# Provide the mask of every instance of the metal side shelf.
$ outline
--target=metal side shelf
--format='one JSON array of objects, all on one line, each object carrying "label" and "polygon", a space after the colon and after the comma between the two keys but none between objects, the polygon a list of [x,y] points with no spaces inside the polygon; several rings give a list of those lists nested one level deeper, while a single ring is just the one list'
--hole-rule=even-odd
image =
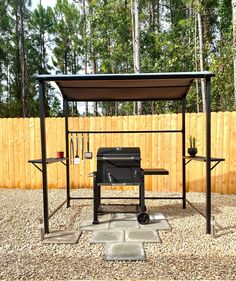
[{"label": "metal side shelf", "polygon": [[165,169],[161,168],[151,168],[145,169],[145,168],[143,169],[144,175],[169,175],[169,171]]},{"label": "metal side shelf", "polygon": [[[194,161],[206,162],[206,157],[204,156],[192,156],[194,157],[188,156],[184,156],[183,158],[187,160],[188,160],[185,164],[186,166],[189,162]],[[212,170],[221,162],[226,160],[223,158],[212,158],[214,157],[210,158],[210,162],[217,162],[211,167],[211,171]]]},{"label": "metal side shelf", "polygon": [[[65,161],[69,158],[47,158],[46,160],[46,164],[57,163],[55,162],[59,162],[63,163],[66,167],[66,163],[63,161]],[[42,169],[36,164],[42,164],[43,162],[43,160],[41,159],[34,159],[32,160],[28,160],[28,164],[29,163],[33,164],[36,168],[42,172]]]}]

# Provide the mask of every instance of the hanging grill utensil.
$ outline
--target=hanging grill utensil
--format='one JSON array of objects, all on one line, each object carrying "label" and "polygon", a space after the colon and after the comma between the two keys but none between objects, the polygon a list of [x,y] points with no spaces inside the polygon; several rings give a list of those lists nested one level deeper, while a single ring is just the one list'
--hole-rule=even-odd
[{"label": "hanging grill utensil", "polygon": [[80,158],[78,154],[78,135],[76,132],[76,154],[74,160],[74,164],[80,164]]},{"label": "hanging grill utensil", "polygon": [[84,158],[87,159],[92,159],[92,152],[90,152],[89,145],[89,132],[87,135],[87,152],[84,153]]},{"label": "hanging grill utensil", "polygon": [[71,134],[70,145],[70,163],[73,164],[74,162],[74,144],[72,135]]}]

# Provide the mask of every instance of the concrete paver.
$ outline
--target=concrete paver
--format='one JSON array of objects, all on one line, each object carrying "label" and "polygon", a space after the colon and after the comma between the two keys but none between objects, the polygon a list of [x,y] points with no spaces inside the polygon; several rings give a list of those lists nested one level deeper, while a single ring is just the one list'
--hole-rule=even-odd
[{"label": "concrete paver", "polygon": [[128,229],[126,230],[125,231],[125,242],[139,242],[154,243],[161,242],[161,241],[158,234],[156,230],[152,230],[134,229]]},{"label": "concrete paver", "polygon": [[104,259],[109,261],[114,260],[122,260],[126,261],[137,260],[145,260],[145,254],[144,250],[143,245],[142,243],[107,243],[105,247],[105,255]]},{"label": "concrete paver", "polygon": [[124,242],[124,231],[122,230],[97,230],[95,231],[94,231],[91,238],[90,243],[101,243],[118,242]]}]

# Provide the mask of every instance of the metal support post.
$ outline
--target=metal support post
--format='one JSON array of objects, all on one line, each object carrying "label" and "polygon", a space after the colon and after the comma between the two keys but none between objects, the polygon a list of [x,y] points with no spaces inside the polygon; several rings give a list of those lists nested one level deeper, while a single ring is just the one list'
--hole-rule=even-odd
[{"label": "metal support post", "polygon": [[45,99],[45,87],[44,82],[39,81],[39,93],[40,113],[40,120],[41,140],[41,144],[42,164],[42,172],[43,192],[43,208],[44,228],[44,233],[47,234],[49,233],[49,229],[48,208],[48,200],[47,179],[47,173],[46,152],[46,143],[45,122],[45,103],[44,105]]},{"label": "metal support post", "polygon": [[63,99],[63,106],[65,118],[65,134],[66,156],[66,185],[67,203],[67,208],[71,207],[70,206],[70,175],[69,158],[69,144],[68,121],[69,108],[68,101],[67,99]]},{"label": "metal support post", "polygon": [[211,80],[208,76],[206,79],[206,230],[207,234],[211,234]]},{"label": "metal support post", "polygon": [[184,97],[182,101],[182,193],[183,205],[183,209],[186,209],[186,173],[185,158],[185,154],[186,130],[186,122],[185,118],[186,106],[186,98]]}]

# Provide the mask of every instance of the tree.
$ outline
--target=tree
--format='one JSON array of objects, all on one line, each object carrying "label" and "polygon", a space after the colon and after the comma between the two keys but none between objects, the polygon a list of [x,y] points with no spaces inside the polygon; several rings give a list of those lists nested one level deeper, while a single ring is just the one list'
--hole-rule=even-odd
[{"label": "tree", "polygon": [[[203,34],[202,17],[200,11],[198,11],[197,14],[198,27],[199,41],[199,57],[200,67],[200,71],[204,71],[205,70],[204,61],[204,47]],[[203,112],[207,111],[206,110],[206,104],[205,100],[206,96],[206,90],[205,79],[201,79],[201,86],[202,100],[202,104]]]},{"label": "tree", "polygon": [[[133,57],[134,71],[135,73],[139,73],[141,71],[140,56],[140,22],[139,18],[140,10],[140,1],[138,0],[131,0],[131,4],[132,22],[132,28],[133,48]],[[136,102],[138,103],[134,103],[134,112],[136,112],[139,114],[141,114],[142,110],[142,102],[140,101]]]},{"label": "tree", "polygon": [[[53,24],[53,9],[50,7],[44,8],[40,1],[29,20],[30,44],[29,43],[28,59],[31,64],[29,71],[30,81],[29,86],[30,92],[34,93],[38,91],[32,78],[34,73],[41,74],[46,74],[51,72],[52,68],[50,64],[49,60],[51,49],[51,44],[53,40],[53,35],[54,31]],[[60,112],[60,104],[58,99],[50,83],[46,89],[46,98],[45,102],[46,116],[54,116]],[[38,106],[37,101],[34,97],[30,98],[31,109],[31,113],[33,108],[36,114]]]},{"label": "tree", "polygon": [[25,2],[24,0],[20,0],[19,2],[20,4],[19,8],[20,26],[20,33],[19,31],[20,37],[20,62],[21,82],[21,94],[23,117],[27,117],[27,100],[28,96],[27,79],[27,61],[26,52],[25,33]]},{"label": "tree", "polygon": [[53,61],[54,66],[56,67],[58,72],[62,72],[64,74],[73,73],[73,74],[77,73],[81,68],[80,60],[81,52],[79,35],[80,25],[80,14],[74,3],[69,4],[68,0],[57,0],[56,5],[54,9],[54,17],[53,26],[55,27],[54,32],[55,36],[54,40],[55,46],[53,52],[54,56]]}]

